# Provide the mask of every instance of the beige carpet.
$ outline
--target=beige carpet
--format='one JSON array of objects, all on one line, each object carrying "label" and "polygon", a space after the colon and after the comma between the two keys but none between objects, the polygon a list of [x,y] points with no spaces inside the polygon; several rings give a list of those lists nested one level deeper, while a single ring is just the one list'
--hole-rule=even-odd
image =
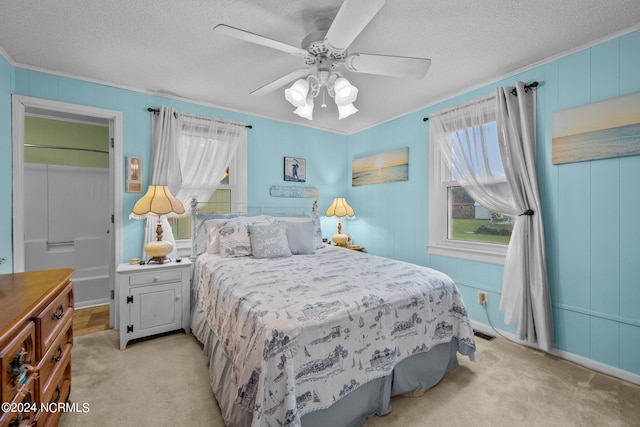
[{"label": "beige carpet", "polygon": [[[592,371],[555,357],[517,345],[499,338],[489,341],[477,338],[477,363],[469,362],[467,358],[460,357],[460,366],[447,374],[441,383],[420,397],[397,397],[392,400],[393,412],[385,417],[374,417],[366,422],[365,427],[470,426],[640,426],[640,387]],[[90,411],[86,413],[64,413],[61,419],[60,427],[85,426],[223,426],[219,412],[208,382],[208,367],[200,344],[190,335],[178,333],[132,344],[124,351],[118,350],[118,334],[111,330],[76,338],[72,356],[72,402],[88,403]]]}]

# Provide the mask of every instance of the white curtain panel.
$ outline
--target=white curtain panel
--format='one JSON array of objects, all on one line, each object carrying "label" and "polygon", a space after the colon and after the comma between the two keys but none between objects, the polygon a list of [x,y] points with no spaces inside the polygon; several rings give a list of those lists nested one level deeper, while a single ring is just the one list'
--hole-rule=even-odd
[{"label": "white curtain panel", "polygon": [[524,82],[516,82],[516,97],[511,92],[511,88],[498,88],[496,93],[498,138],[507,177],[516,209],[520,214],[516,217],[504,267],[502,295],[499,308],[505,314],[505,322],[509,324],[516,323],[516,337],[532,344],[537,343],[540,348],[549,351],[553,344],[553,333],[543,227],[536,172],[535,89],[526,90]]},{"label": "white curtain panel", "polygon": [[194,197],[199,201],[207,201],[218,187],[221,180],[237,151],[242,141],[246,141],[247,135],[246,127],[243,125],[221,120],[179,115],[180,119],[181,139],[179,146],[179,155],[182,174],[182,185],[180,189],[175,195],[185,206],[190,206],[190,200]]},{"label": "white curtain panel", "polygon": [[174,195],[178,192],[182,185],[182,176],[179,155],[179,150],[180,126],[178,112],[172,107],[160,107],[159,112],[151,114],[152,122],[152,157],[149,182],[150,185],[168,185],[171,191]]},{"label": "white curtain panel", "polygon": [[[177,111],[171,107],[160,107],[158,112],[154,112],[151,116],[152,134],[152,156],[150,166],[149,185],[168,185],[171,192],[175,195],[182,185],[182,177],[179,160],[178,145],[180,134],[180,129]],[[174,249],[168,256],[170,259],[178,256],[172,229],[166,217],[162,216],[160,220],[163,228],[162,240],[171,243]],[[158,219],[149,217],[145,222],[145,244],[157,240],[156,230]],[[143,250],[142,259],[148,260],[149,258]]]},{"label": "white curtain panel", "polygon": [[445,164],[451,167],[451,179],[455,180],[479,203],[491,211],[511,216],[515,220],[504,268],[502,296],[500,306],[507,324],[516,323],[516,338],[532,344],[538,343],[540,348],[548,351],[553,344],[543,231],[536,177],[535,156],[535,90],[524,91],[524,83],[517,82],[517,96],[511,95],[511,89],[498,88],[496,93],[430,116],[430,138],[437,143]]}]

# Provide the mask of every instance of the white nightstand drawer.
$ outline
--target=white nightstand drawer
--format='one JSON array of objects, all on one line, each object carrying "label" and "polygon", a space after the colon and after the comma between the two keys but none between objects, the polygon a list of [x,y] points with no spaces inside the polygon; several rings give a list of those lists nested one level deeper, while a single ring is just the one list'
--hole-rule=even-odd
[{"label": "white nightstand drawer", "polygon": [[131,274],[129,282],[130,286],[153,284],[165,282],[178,281],[182,281],[182,270],[176,269],[177,270],[160,271],[156,271],[145,273]]}]

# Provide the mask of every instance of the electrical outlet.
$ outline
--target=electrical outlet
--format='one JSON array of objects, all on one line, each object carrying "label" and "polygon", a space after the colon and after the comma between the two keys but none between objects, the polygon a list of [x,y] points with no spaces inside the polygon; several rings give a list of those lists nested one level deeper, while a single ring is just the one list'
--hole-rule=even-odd
[{"label": "electrical outlet", "polygon": [[483,291],[479,291],[478,294],[478,304],[483,306],[487,306],[488,304],[488,293]]}]

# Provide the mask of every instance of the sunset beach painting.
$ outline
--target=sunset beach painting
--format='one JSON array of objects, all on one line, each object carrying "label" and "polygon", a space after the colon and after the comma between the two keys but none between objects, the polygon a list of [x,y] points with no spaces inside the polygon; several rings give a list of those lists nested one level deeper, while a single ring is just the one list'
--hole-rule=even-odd
[{"label": "sunset beach painting", "polygon": [[560,111],[553,113],[552,122],[552,164],[558,164],[636,155],[640,155],[640,92],[598,102],[582,107]]},{"label": "sunset beach painting", "polygon": [[352,161],[352,186],[358,186],[378,184],[408,180],[408,160],[409,150],[407,146],[403,148],[357,158]]}]

